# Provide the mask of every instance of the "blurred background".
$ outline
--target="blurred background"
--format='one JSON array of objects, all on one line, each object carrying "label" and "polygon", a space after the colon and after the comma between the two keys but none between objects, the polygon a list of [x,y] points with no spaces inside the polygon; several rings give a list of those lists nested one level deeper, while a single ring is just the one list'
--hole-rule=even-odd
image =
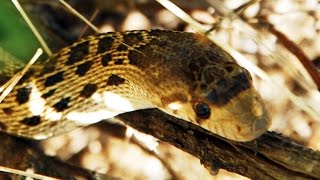
[{"label": "blurred background", "polygon": [[[320,64],[320,2],[316,0],[285,0],[277,1],[263,0],[250,2],[246,0],[173,0],[171,1],[206,28],[211,30],[219,44],[230,46],[256,67],[247,67],[253,76],[254,84],[266,103],[272,119],[272,127],[268,130],[278,132],[305,146],[320,151],[320,95],[317,87],[305,68],[301,64],[296,55],[289,52],[287,47],[281,45],[281,37],[270,30],[270,24],[304,51],[310,61]],[[221,170],[216,176],[212,176],[201,164],[198,159],[172,146],[157,140],[150,136],[142,134],[127,126],[111,122],[100,122],[100,123],[40,142],[41,146],[48,155],[56,156],[65,161],[102,173],[127,179],[247,179],[238,175]],[[94,0],[90,1],[82,0],[66,0],[69,4],[103,32],[145,29],[167,29],[181,31],[195,32],[195,29],[154,0]],[[57,52],[61,48],[71,44],[82,37],[96,33],[57,0],[19,0],[28,15],[53,52]],[[0,74],[19,68],[30,59],[40,45],[21,17],[11,1],[0,1]],[[262,69],[268,77],[254,75],[259,73]],[[40,59],[46,59],[45,55]]]}]

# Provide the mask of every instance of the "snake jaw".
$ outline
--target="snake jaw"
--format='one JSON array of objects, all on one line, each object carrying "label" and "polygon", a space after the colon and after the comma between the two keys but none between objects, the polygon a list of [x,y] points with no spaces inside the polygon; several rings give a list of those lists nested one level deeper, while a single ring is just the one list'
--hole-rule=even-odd
[{"label": "snake jaw", "polygon": [[[185,112],[188,113],[189,121],[199,125],[204,128],[225,138],[232,140],[241,142],[254,140],[260,136],[267,131],[271,123],[268,114],[267,110],[260,96],[253,87],[252,85],[247,89],[243,90],[236,95],[232,98],[225,104],[215,104],[210,98],[206,97],[196,96],[189,104],[189,106]],[[211,112],[209,117],[204,117],[202,118],[198,116],[194,107],[199,103],[208,105]]]},{"label": "snake jaw", "polygon": [[237,141],[249,141],[253,140],[257,138],[267,131],[271,123],[267,110],[260,97],[258,93],[252,88],[250,88],[240,93],[226,105],[221,107],[212,107],[213,111],[213,115],[204,123],[208,123],[209,130],[214,131],[217,129],[216,126],[220,126],[223,130],[222,132],[216,132],[217,134],[229,139]]}]

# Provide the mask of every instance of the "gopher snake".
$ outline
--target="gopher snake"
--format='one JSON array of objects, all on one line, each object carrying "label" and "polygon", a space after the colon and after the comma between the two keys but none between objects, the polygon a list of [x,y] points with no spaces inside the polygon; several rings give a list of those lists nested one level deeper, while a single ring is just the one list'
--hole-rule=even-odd
[{"label": "gopher snake", "polygon": [[243,68],[238,65],[233,58],[203,36],[191,33],[155,30],[135,31],[108,33],[87,37],[62,50],[50,58],[41,66],[36,66],[30,70],[0,105],[0,129],[8,133],[29,138],[40,139],[51,137],[122,113],[147,108],[158,108],[169,114],[191,122],[229,139],[240,141],[246,141],[255,139],[266,131],[270,123],[265,107],[257,93],[253,88],[250,74]]}]

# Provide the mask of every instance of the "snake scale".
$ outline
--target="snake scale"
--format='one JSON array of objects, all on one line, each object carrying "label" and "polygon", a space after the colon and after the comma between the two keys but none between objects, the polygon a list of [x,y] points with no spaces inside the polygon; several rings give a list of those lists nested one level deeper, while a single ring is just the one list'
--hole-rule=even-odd
[{"label": "snake scale", "polygon": [[160,30],[141,30],[133,31],[106,33],[87,37],[71,45],[62,49],[41,65],[37,65],[29,70],[18,84],[0,105],[0,129],[8,133],[32,139],[43,139],[53,136],[115,116],[119,114],[140,109],[157,108],[173,116],[189,121],[225,138],[238,141],[247,141],[255,139],[266,131],[270,125],[270,122],[267,111],[260,97],[253,87],[251,77],[247,70],[238,65],[232,57],[216,45],[200,34]]}]

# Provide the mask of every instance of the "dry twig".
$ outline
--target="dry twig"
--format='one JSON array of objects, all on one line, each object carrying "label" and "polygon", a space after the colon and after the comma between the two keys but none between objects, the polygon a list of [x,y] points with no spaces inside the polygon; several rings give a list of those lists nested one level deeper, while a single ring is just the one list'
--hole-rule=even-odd
[{"label": "dry twig", "polygon": [[211,172],[215,172],[219,169],[223,169],[240,174],[253,179],[288,179],[292,178],[299,179],[320,179],[320,153],[304,147],[293,142],[288,139],[274,133],[267,133],[253,142],[241,143],[231,141],[221,138],[194,125],[185,121],[172,117],[158,110],[143,110],[143,111],[128,113],[119,116],[122,121],[134,128],[140,131],[151,135],[197,157]]},{"label": "dry twig", "polygon": [[[152,109],[128,113],[118,116],[122,121],[140,131],[151,135],[197,157],[206,168],[214,173],[220,169],[224,169],[254,179],[320,179],[320,153],[304,147],[293,142],[288,139],[274,133],[269,132],[256,140],[251,142],[242,143],[230,141],[217,136],[190,123],[170,116],[158,110]],[[81,177],[90,178],[94,178],[98,175],[92,172],[66,164],[54,158],[46,156],[36,148],[33,145],[32,141],[25,140],[2,134],[0,134],[0,161],[2,166],[20,169],[32,168],[38,173],[60,178]]]}]

